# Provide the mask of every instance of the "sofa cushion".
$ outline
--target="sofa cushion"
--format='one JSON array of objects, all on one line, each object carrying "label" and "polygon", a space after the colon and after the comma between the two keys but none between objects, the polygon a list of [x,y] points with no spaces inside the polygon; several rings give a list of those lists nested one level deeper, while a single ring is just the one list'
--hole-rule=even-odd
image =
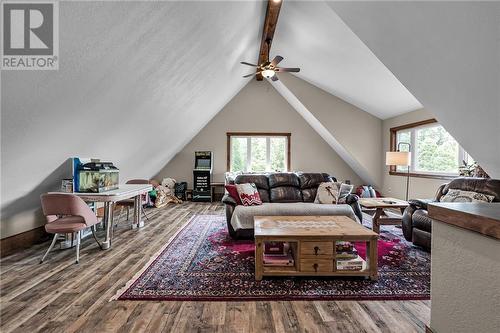
[{"label": "sofa cushion", "polygon": [[272,188],[284,186],[291,187],[299,187],[299,180],[298,176],[294,173],[273,173],[268,176],[269,182],[269,187]]},{"label": "sofa cushion", "polygon": [[331,178],[329,175],[322,173],[307,173],[299,172],[298,175],[301,190],[302,189],[316,188],[323,182],[327,182],[331,180]]},{"label": "sofa cushion", "polygon": [[258,189],[262,189],[269,190],[268,176],[264,174],[242,174],[235,177],[234,183],[237,184],[250,183],[254,183],[257,187]]},{"label": "sofa cushion", "polygon": [[270,202],[282,202],[280,203],[289,202],[301,202],[302,200],[302,196],[300,191],[298,187],[288,186],[281,186],[279,187],[271,188],[270,193]]},{"label": "sofa cushion", "polygon": [[417,229],[425,231],[430,233],[432,228],[432,221],[433,220],[428,217],[428,213],[427,211],[422,209],[417,209],[412,216],[412,223],[414,230]]},{"label": "sofa cushion", "polygon": [[307,188],[309,189],[305,189],[301,190],[303,202],[314,202],[317,192],[317,188]]},{"label": "sofa cushion", "polygon": [[270,202],[270,198],[269,191],[264,189],[258,189],[259,194],[262,202]]},{"label": "sofa cushion", "polygon": [[247,229],[254,229],[254,216],[312,216],[316,215],[337,216],[346,216],[354,220],[359,222],[350,206],[346,204],[340,205],[317,204],[311,203],[298,202],[294,203],[264,203],[258,206],[246,206],[240,205],[235,207],[230,223],[234,230]]}]

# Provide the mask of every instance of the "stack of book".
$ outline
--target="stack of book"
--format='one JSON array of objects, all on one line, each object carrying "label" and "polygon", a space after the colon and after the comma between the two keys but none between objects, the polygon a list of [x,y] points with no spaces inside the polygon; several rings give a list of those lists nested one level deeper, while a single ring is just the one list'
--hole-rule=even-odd
[{"label": "stack of book", "polygon": [[264,261],[263,259],[264,266],[294,266],[294,259],[290,248],[290,244],[287,242],[265,242],[264,245]]},{"label": "stack of book", "polygon": [[358,271],[363,269],[363,265],[365,261],[359,256],[357,251],[354,247],[352,243],[344,241],[336,242],[336,254],[337,270]]},{"label": "stack of book", "polygon": [[358,253],[356,249],[354,247],[352,243],[343,241],[341,241],[336,243],[336,255],[337,259],[354,259],[358,257]]},{"label": "stack of book", "polygon": [[362,270],[363,269],[363,265],[365,261],[359,256],[355,257],[357,258],[351,259],[337,259],[337,270],[356,271]]}]

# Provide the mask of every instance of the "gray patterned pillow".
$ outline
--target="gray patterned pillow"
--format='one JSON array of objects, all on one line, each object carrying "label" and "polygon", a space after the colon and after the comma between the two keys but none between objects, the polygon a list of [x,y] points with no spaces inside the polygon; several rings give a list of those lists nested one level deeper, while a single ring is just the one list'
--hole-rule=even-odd
[{"label": "gray patterned pillow", "polygon": [[442,202],[492,202],[495,196],[480,193],[472,191],[466,191],[455,189],[451,189],[439,200]]}]

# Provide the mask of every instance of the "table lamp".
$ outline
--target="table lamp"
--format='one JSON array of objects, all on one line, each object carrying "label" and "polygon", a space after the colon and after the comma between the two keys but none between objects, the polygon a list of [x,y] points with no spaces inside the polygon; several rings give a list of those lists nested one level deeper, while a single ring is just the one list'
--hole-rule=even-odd
[{"label": "table lamp", "polygon": [[[410,170],[411,160],[411,155],[410,151],[411,145],[408,143],[400,142],[397,147],[397,151],[386,152],[386,165],[391,166],[407,166],[407,172],[406,195],[406,201],[408,201],[409,185]],[[403,144],[408,145],[408,151],[401,151],[399,146]]]}]

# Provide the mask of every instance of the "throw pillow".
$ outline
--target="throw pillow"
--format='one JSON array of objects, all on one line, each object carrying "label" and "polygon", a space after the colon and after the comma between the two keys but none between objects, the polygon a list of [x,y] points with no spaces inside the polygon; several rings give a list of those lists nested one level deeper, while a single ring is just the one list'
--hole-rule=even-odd
[{"label": "throw pillow", "polygon": [[237,184],[236,187],[239,197],[243,205],[246,206],[261,205],[262,203],[259,193],[255,184],[253,183],[245,183],[243,184]]},{"label": "throw pillow", "polygon": [[339,199],[338,197],[337,203],[341,203],[342,204],[346,203],[346,199],[349,194],[351,194],[354,187],[354,185],[343,183],[341,185],[340,183],[339,195]]},{"label": "throw pillow", "polygon": [[235,200],[237,205],[242,205],[236,186],[237,185],[232,184],[228,184],[224,186],[230,196]]},{"label": "throw pillow", "polygon": [[344,198],[351,194],[354,186],[355,185],[343,183],[340,186],[340,193],[339,198]]},{"label": "throw pillow", "polygon": [[330,182],[323,182],[318,186],[317,195],[316,193],[315,203],[324,204],[337,204],[339,198],[340,190],[340,183]]},{"label": "throw pillow", "polygon": [[465,191],[457,189],[449,189],[446,195],[442,196],[440,200],[442,202],[492,202],[495,196],[480,193],[472,191]]}]

